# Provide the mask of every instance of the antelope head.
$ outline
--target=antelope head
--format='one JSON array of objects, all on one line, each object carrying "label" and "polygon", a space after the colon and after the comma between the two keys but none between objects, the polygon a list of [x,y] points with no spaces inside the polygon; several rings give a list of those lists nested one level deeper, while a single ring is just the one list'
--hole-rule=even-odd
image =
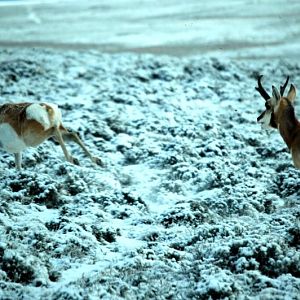
[{"label": "antelope head", "polygon": [[262,75],[258,76],[258,85],[256,89],[260,94],[265,101],[265,109],[262,113],[257,119],[258,122],[263,124],[265,128],[266,127],[270,127],[277,128],[280,134],[291,152],[294,164],[298,168],[300,168],[300,124],[296,117],[295,113],[294,104],[296,96],[296,87],[291,83],[290,88],[286,96],[284,94],[286,88],[289,80],[288,76],[285,82],[282,86],[281,85],[279,91],[276,87],[272,86],[272,96],[269,95],[263,87],[261,83]]},{"label": "antelope head", "polygon": [[[255,88],[260,94],[265,101],[265,109],[257,119],[258,122],[263,124],[264,127],[278,128],[276,113],[278,110],[281,99],[284,99],[284,93],[289,80],[289,75],[284,84],[280,87],[280,92],[276,87],[272,86],[272,96],[269,95],[262,85],[261,80],[263,75],[258,76],[258,86]],[[285,100],[289,100],[292,105],[295,98],[296,93],[295,88],[292,84],[290,90],[287,97],[285,97]],[[294,95],[291,94],[294,93]]]}]

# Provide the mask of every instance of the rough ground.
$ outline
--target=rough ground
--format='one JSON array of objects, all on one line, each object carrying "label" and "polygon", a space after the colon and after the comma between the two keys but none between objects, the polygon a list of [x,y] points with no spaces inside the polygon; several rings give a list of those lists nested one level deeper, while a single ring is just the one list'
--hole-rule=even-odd
[{"label": "rough ground", "polygon": [[81,162],[80,166],[72,165],[64,161],[61,149],[51,141],[24,152],[24,170],[18,173],[13,167],[13,156],[0,152],[0,299],[242,299],[300,299],[300,262],[299,251],[300,224],[300,173],[292,166],[290,156],[278,133],[261,129],[255,120],[265,105],[254,89],[258,73],[265,74],[264,86],[279,85],[288,73],[296,86],[300,87],[300,64],[285,61],[259,62],[237,62],[196,57],[179,59],[165,56],[126,54],[107,55],[96,52],[68,52],[14,49],[0,51],[0,102],[41,101],[57,103],[62,108],[65,126],[78,131],[92,152],[103,160],[104,167],[92,165],[75,144],[68,144],[68,148]]}]

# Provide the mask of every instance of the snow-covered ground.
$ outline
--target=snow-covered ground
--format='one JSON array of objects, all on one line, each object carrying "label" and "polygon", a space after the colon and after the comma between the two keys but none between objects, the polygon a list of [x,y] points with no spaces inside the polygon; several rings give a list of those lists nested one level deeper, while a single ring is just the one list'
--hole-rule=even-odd
[{"label": "snow-covered ground", "polygon": [[300,64],[282,60],[243,62],[196,57],[182,58],[144,54],[102,54],[96,51],[72,51],[16,49],[0,51],[0,89],[1,103],[11,101],[41,101],[54,102],[62,108],[65,126],[78,131],[92,152],[104,161],[103,167],[91,164],[76,145],[68,144],[68,148],[81,162],[80,167],[67,163],[59,146],[50,141],[24,153],[24,170],[18,173],[13,167],[13,157],[1,151],[0,158],[0,299],[244,299],[300,299],[299,219],[300,215],[300,172],[292,166],[290,156],[278,133],[261,129],[255,120],[264,108],[264,102],[254,89],[258,74],[265,74],[264,82],[266,87],[281,84],[288,73],[295,85],[300,87]]},{"label": "snow-covered ground", "polygon": [[55,102],[62,109],[65,126],[78,131],[92,153],[103,160],[103,166],[93,165],[74,144],[68,143],[68,149],[80,162],[80,166],[67,163],[59,146],[50,141],[24,153],[23,171],[17,172],[14,168],[13,156],[0,151],[0,300],[141,299],[300,299],[300,172],[293,167],[288,150],[277,132],[264,130],[255,121],[264,108],[264,102],[255,90],[257,75],[264,74],[264,84],[269,90],[272,84],[279,86],[289,74],[292,82],[300,89],[300,2],[292,0],[169,1],[119,0],[62,1],[18,0],[0,2],[0,103],[27,101]]}]

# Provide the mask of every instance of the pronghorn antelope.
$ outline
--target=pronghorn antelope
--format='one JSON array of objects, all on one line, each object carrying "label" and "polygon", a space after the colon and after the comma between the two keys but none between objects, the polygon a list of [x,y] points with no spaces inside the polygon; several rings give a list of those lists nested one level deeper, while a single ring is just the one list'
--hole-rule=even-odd
[{"label": "pronghorn antelope", "polygon": [[0,148],[15,155],[15,164],[17,169],[21,169],[22,157],[21,152],[27,148],[37,146],[49,138],[52,137],[59,143],[65,156],[66,160],[72,163],[76,163],[76,161],[69,153],[66,148],[63,138],[76,142],[90,158],[94,163],[101,164],[100,159],[93,157],[89,151],[75,132],[67,130],[62,124],[61,112],[57,106],[58,105],[47,103],[11,103],[0,105]]},{"label": "pronghorn antelope", "polygon": [[294,104],[296,96],[296,88],[292,83],[286,96],[284,96],[284,92],[289,80],[288,76],[283,86],[280,86],[280,92],[276,87],[272,86],[272,96],[271,98],[263,87],[261,83],[262,74],[258,78],[258,85],[256,89],[265,100],[265,105],[266,109],[257,119],[257,121],[264,124],[264,126],[269,126],[275,128],[277,128],[284,141],[288,147],[291,153],[294,165],[296,168],[300,168],[300,124],[296,117],[295,113]]}]

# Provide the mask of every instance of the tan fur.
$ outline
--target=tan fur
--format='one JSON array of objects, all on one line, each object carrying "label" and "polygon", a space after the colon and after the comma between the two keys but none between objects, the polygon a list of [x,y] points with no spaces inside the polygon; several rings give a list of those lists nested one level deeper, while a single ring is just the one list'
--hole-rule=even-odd
[{"label": "tan fur", "polygon": [[288,147],[290,149],[298,144],[300,136],[300,125],[297,119],[289,114],[288,115],[287,110],[291,109],[291,107],[289,107],[289,103],[287,102],[286,98],[282,97],[280,100],[278,108],[276,113],[274,113],[276,122],[278,127],[278,129],[281,135]]},{"label": "tan fur", "polygon": [[49,130],[44,130],[44,128],[41,124],[34,120],[27,120],[25,119],[23,123],[21,125],[21,130],[23,139],[25,143],[28,147],[33,147],[37,146],[55,134],[53,128],[47,129]]},{"label": "tan fur", "polygon": [[294,142],[296,143],[292,144],[291,148],[291,152],[294,165],[296,168],[300,169],[300,149],[299,144],[300,140],[298,139],[299,140]]},{"label": "tan fur", "polygon": [[[92,156],[77,134],[66,129],[61,123],[53,127],[55,115],[55,113],[52,107],[44,103],[40,104],[45,107],[48,113],[51,126],[49,129],[45,130],[41,124],[35,120],[28,120],[26,117],[26,109],[33,103],[17,103],[15,104],[5,104],[0,106],[0,124],[7,123],[13,128],[19,137],[19,138],[23,140],[27,147],[35,147],[51,137],[58,141],[62,149],[67,160],[72,163],[76,162],[66,149],[63,136],[65,136],[78,144],[94,163],[101,164],[101,160]],[[21,153],[15,153],[15,160],[16,166],[19,170],[21,167]]]},{"label": "tan fur", "polygon": [[26,108],[32,103],[16,103],[14,104],[4,104],[0,106],[0,123],[8,123],[14,128],[16,132],[19,136],[23,133],[21,128],[23,123],[26,118]]}]

